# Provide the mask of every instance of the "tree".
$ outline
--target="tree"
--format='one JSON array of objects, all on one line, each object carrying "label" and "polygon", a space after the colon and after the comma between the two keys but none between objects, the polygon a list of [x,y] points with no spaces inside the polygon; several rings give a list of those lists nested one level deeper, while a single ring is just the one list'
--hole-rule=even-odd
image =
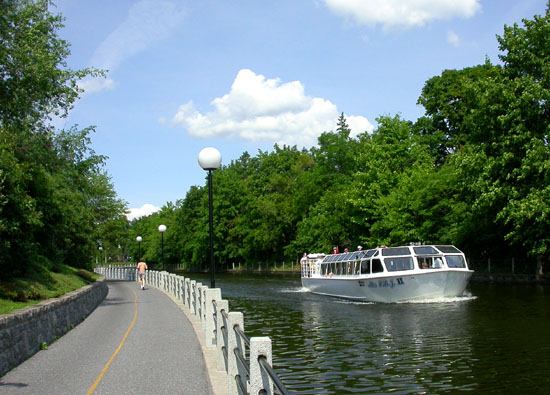
[{"label": "tree", "polygon": [[80,93],[78,80],[88,75],[97,75],[102,73],[94,69],[72,70],[66,67],[65,60],[69,53],[69,44],[57,36],[57,32],[62,26],[62,17],[49,12],[50,1],[13,0],[0,2],[0,114],[0,263],[0,277],[23,275],[38,266],[64,264],[87,267],[91,263],[95,247],[96,228],[120,216],[125,208],[125,203],[117,199],[109,177],[103,170],[104,158],[89,149],[91,128],[55,132],[49,124],[51,116],[65,116]]},{"label": "tree", "polygon": [[80,91],[77,84],[78,80],[88,75],[98,76],[103,72],[92,68],[74,70],[68,69],[65,60],[70,53],[68,42],[59,38],[57,33],[63,26],[63,16],[51,14],[48,8],[54,4],[48,0],[13,0],[0,2],[0,39],[2,43],[0,49],[0,128],[17,129],[20,133],[29,125],[45,124],[52,115],[63,116],[70,110]]},{"label": "tree", "polygon": [[550,177],[547,164],[549,155],[550,83],[548,75],[550,60],[550,4],[544,16],[535,16],[533,20],[523,20],[523,26],[504,27],[504,36],[497,36],[499,47],[504,53],[500,56],[504,66],[492,66],[487,61],[484,65],[457,71],[448,71],[428,81],[419,100],[426,107],[427,113],[447,135],[456,154],[451,162],[455,166],[462,195],[461,200],[469,204],[473,213],[473,233],[482,237],[477,238],[478,248],[492,249],[494,254],[514,248],[517,253],[548,254],[548,213],[547,206],[533,203],[547,198]]}]

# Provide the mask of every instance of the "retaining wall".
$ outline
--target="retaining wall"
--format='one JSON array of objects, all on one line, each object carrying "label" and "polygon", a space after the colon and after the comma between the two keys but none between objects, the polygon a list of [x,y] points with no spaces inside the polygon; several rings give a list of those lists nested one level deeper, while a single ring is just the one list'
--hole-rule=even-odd
[{"label": "retaining wall", "polygon": [[106,297],[109,290],[103,276],[95,282],[57,298],[49,299],[36,305],[26,307],[15,312],[0,316],[0,377],[39,351],[43,342],[48,344],[54,341],[78,324],[94,310]]}]

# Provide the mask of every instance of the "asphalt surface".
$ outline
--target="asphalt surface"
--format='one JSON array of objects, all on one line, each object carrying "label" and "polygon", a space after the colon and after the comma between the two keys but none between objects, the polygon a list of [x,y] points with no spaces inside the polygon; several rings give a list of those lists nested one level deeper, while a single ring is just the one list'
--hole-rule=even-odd
[{"label": "asphalt surface", "polygon": [[[79,325],[55,342],[0,378],[0,394],[88,394],[93,388],[93,394],[212,394],[202,350],[191,323],[185,315],[169,297],[153,287],[141,290],[138,283],[126,281],[108,280],[109,293],[101,305]],[[118,354],[109,363],[118,348]]]}]

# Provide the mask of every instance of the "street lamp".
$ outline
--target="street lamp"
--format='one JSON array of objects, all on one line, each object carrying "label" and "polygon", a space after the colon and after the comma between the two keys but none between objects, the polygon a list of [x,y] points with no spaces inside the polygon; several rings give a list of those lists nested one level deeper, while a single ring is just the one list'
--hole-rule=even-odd
[{"label": "street lamp", "polygon": [[221,153],[216,149],[211,147],[207,147],[200,151],[198,158],[198,162],[202,169],[208,171],[209,197],[209,220],[210,242],[210,256],[211,278],[211,289],[215,288],[215,270],[213,244],[213,210],[212,187],[212,171],[220,167],[221,161]]},{"label": "street lamp", "polygon": [[138,262],[140,258],[141,260],[141,245],[142,237],[137,235],[136,240],[138,244]]},{"label": "street lamp", "polygon": [[167,229],[165,225],[161,224],[160,226],[159,224],[158,230],[161,234],[161,266],[164,270],[164,240],[163,236]]}]

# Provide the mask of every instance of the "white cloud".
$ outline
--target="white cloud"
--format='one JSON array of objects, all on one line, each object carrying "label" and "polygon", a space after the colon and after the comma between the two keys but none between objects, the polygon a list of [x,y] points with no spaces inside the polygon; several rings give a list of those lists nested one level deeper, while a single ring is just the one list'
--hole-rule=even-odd
[{"label": "white cloud", "polygon": [[[126,18],[99,46],[93,55],[90,64],[95,67],[112,71],[129,58],[133,57],[153,44],[169,36],[182,20],[184,15],[179,2],[172,0],[168,1],[158,0],[142,0],[132,5]],[[99,90],[113,88],[112,79],[111,84],[91,83],[89,93],[93,92],[94,88]],[[97,81],[102,79],[93,79]]]},{"label": "white cloud", "polygon": [[447,42],[454,46],[455,47],[459,47],[461,43],[461,41],[459,37],[455,32],[451,31],[450,30],[447,34]]},{"label": "white cloud", "polygon": [[160,211],[160,208],[155,206],[151,204],[145,204],[140,208],[129,208],[129,213],[125,215],[130,222],[134,219],[139,218],[144,216],[148,216],[156,212]]},{"label": "white cloud", "polygon": [[109,78],[95,77],[97,78],[88,78],[78,82],[79,88],[83,89],[85,94],[89,94],[98,92],[104,90],[113,90],[115,85],[114,81]]},{"label": "white cloud", "polygon": [[323,0],[331,11],[340,16],[352,19],[357,23],[372,26],[380,24],[386,29],[399,26],[404,27],[423,26],[427,23],[433,20],[444,19],[449,19],[455,17],[468,18],[472,16],[481,9],[480,0]]},{"label": "white cloud", "polygon": [[[211,103],[216,110],[204,114],[200,113],[191,102],[181,105],[171,121],[185,128],[190,135],[199,138],[211,138],[222,137],[235,138],[252,141],[271,141],[276,143],[309,147],[317,144],[317,138],[322,132],[334,130],[339,113],[336,106],[328,100],[306,96],[303,85],[298,81],[283,83],[278,79],[268,79],[247,69],[239,71],[232,85],[230,92],[222,97],[214,99]],[[366,131],[372,132],[374,126],[363,116],[346,116],[353,135]]]}]

